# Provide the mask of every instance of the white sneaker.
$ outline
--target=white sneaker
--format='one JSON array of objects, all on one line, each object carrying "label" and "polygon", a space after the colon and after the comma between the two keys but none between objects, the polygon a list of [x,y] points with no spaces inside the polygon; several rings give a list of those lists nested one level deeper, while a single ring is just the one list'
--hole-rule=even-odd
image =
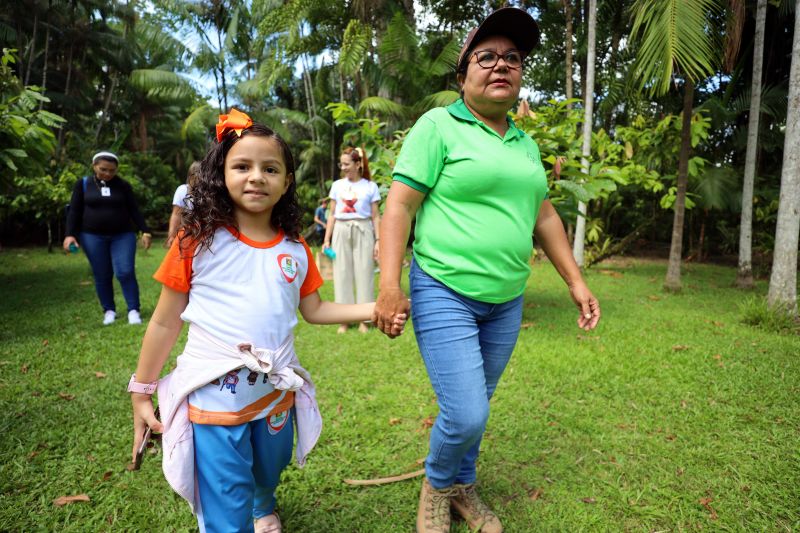
[{"label": "white sneaker", "polygon": [[103,325],[108,325],[112,324],[115,320],[116,319],[116,315],[115,311],[109,310],[104,313]]},{"label": "white sneaker", "polygon": [[137,325],[142,324],[142,320],[139,311],[135,310],[130,310],[128,313],[128,323],[133,325]]}]

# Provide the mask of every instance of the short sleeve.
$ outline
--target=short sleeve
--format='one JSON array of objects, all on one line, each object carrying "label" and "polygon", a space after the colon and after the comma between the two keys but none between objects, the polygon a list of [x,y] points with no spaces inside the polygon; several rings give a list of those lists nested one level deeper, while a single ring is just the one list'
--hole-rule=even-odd
[{"label": "short sleeve", "polygon": [[313,254],[304,239],[302,237],[300,241],[304,248],[306,253],[308,265],[308,270],[303,284],[300,289],[300,295],[301,299],[311,294],[319,289],[323,284],[323,279],[313,258]]},{"label": "short sleeve", "polygon": [[192,264],[195,249],[197,245],[192,245],[181,255],[180,244],[181,239],[179,234],[179,238],[175,238],[159,268],[153,276],[159,282],[177,291],[185,293],[189,292],[191,284]]},{"label": "short sleeve", "polygon": [[445,152],[444,142],[436,125],[429,117],[423,115],[411,129],[405,139],[393,171],[393,179],[404,183],[421,192],[426,193],[435,185],[438,180],[444,164]]},{"label": "short sleeve", "polygon": [[176,188],[172,201],[172,205],[177,206],[181,208],[186,208],[185,201],[185,197],[187,193],[187,188],[184,183]]},{"label": "short sleeve", "polygon": [[381,198],[380,192],[377,183],[370,181],[371,186],[370,203],[379,202],[380,202]]},{"label": "short sleeve", "polygon": [[329,192],[329,196],[332,200],[337,201],[338,199],[338,180],[334,181]]}]

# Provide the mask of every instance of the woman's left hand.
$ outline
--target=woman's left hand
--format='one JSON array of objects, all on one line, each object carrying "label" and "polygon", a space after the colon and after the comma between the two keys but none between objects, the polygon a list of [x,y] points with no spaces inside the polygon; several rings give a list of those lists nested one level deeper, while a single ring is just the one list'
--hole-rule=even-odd
[{"label": "woman's left hand", "polygon": [[379,256],[379,240],[375,240],[373,254],[373,258],[377,263]]},{"label": "woman's left hand", "polygon": [[570,287],[570,294],[578,309],[579,307],[580,315],[577,321],[578,327],[586,331],[594,329],[597,325],[601,316],[599,303],[584,282],[580,281]]},{"label": "woman's left hand", "polygon": [[145,250],[149,250],[149,249],[151,245],[152,238],[151,234],[147,233],[143,233],[142,236],[141,241],[142,239],[142,244]]}]

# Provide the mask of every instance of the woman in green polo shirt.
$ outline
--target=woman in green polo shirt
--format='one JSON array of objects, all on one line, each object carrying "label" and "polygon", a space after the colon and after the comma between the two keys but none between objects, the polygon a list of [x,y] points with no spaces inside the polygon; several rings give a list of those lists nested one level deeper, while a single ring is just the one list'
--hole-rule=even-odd
[{"label": "woman in green polo shirt", "polygon": [[470,527],[489,533],[502,532],[500,520],[480,499],[475,490],[475,464],[489,413],[489,401],[516,343],[522,318],[522,296],[529,273],[532,232],[569,288],[570,294],[580,311],[578,327],[593,330],[600,318],[599,304],[586,285],[573,258],[560,218],[547,198],[547,180],[536,143],[507,117],[519,94],[524,59],[538,43],[539,28],[527,12],[517,8],[502,8],[494,12],[468,35],[460,54],[457,75],[463,98],[448,107],[434,109],[423,115],[409,132],[395,166],[382,224],[380,291],[373,318],[380,330],[390,335],[393,315],[408,312],[409,303],[400,287],[400,273],[412,219],[416,216],[414,258],[410,272],[411,314],[419,347],[441,409],[432,429],[417,519],[417,532],[448,532],[451,508],[464,517]]}]

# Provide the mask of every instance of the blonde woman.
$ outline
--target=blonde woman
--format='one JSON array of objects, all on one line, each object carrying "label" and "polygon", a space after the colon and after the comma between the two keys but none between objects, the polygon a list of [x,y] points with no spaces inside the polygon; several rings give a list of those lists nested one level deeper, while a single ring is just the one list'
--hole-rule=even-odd
[{"label": "blonde woman", "polygon": [[[377,258],[379,247],[379,238],[380,216],[378,206],[381,197],[377,185],[371,180],[367,159],[362,148],[346,147],[340,157],[341,178],[333,183],[329,194],[332,215],[328,220],[322,247],[332,247],[336,255],[333,265],[335,299],[336,303],[364,303],[374,301],[374,262]],[[336,333],[343,333],[347,331],[349,324],[341,324]],[[360,323],[359,332],[365,333],[368,329],[365,323]]]}]

